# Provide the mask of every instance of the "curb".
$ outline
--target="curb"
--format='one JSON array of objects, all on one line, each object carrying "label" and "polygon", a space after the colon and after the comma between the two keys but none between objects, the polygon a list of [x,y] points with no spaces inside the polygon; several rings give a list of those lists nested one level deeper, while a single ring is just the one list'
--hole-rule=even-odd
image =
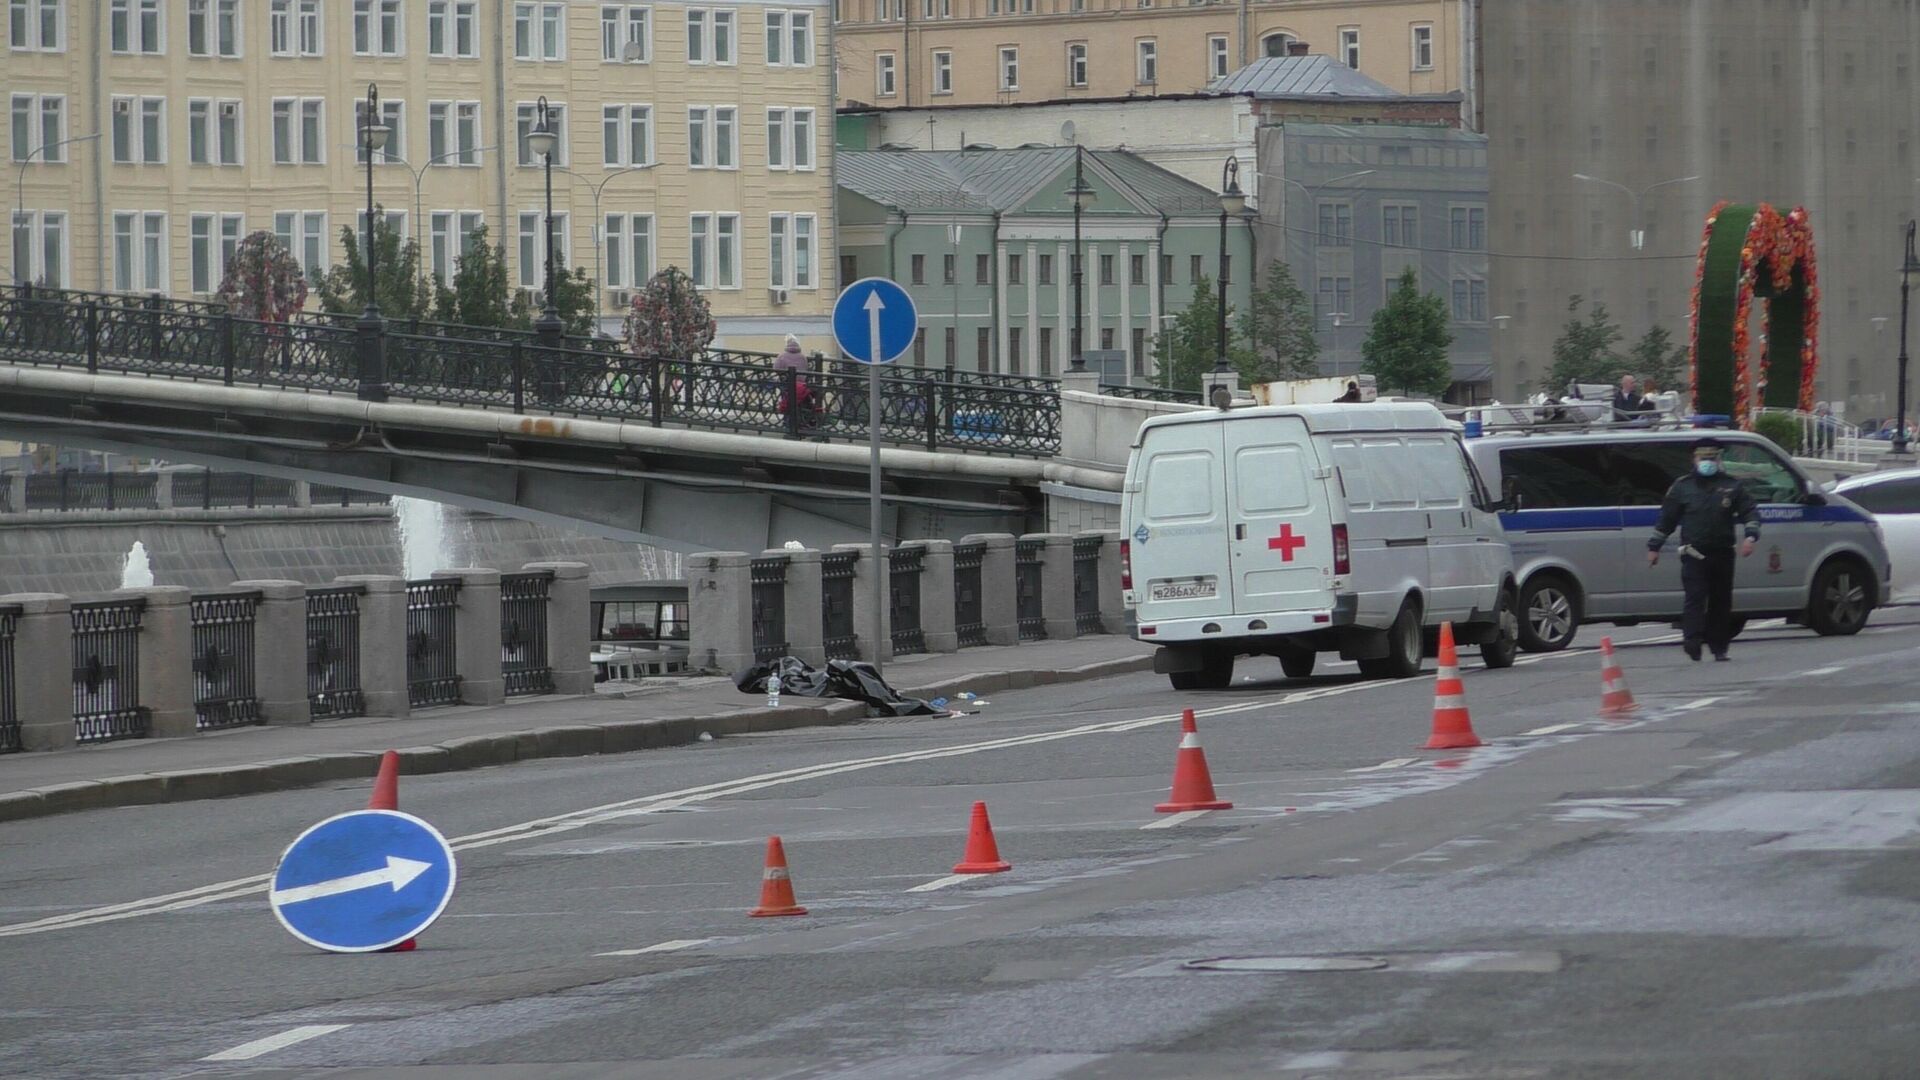
[{"label": "curb", "polygon": [[[696,743],[703,732],[717,737],[856,723],[867,718],[864,705],[836,700],[807,705],[730,710],[701,717],[616,720],[459,738],[436,744],[397,748],[403,775],[426,775],[504,765],[520,761],[613,754]],[[91,809],[191,801],[288,790],[341,780],[372,778],[382,755],[372,751],[345,751],[326,755],[283,758],[235,766],[127,775],[0,793],[0,823]],[[982,671],[926,684],[897,688],[902,695],[925,698],[952,697],[965,689],[980,694],[1094,680],[1152,670],[1152,654],[1053,670]]]}]

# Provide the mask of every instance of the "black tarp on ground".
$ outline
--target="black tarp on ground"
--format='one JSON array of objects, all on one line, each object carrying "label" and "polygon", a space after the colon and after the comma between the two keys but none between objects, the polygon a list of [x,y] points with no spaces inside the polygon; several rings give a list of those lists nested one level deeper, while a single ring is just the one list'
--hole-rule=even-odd
[{"label": "black tarp on ground", "polygon": [[946,715],[945,711],[921,699],[904,697],[887,684],[870,663],[830,659],[824,668],[812,668],[791,655],[767,664],[758,664],[736,673],[733,680],[743,693],[764,694],[769,673],[778,670],[782,694],[819,698],[839,698],[860,701],[882,714],[891,716]]}]

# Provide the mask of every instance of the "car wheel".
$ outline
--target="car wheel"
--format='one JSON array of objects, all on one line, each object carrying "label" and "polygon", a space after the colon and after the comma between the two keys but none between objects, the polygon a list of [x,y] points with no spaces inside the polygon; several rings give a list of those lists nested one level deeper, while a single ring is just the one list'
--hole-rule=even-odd
[{"label": "car wheel", "polygon": [[1309,678],[1314,670],[1316,656],[1314,652],[1302,650],[1281,653],[1279,658],[1284,674],[1290,679],[1299,680]]},{"label": "car wheel", "polygon": [[1191,691],[1199,688],[1201,672],[1176,672],[1170,673],[1168,677],[1172,688],[1177,691]]},{"label": "car wheel", "polygon": [[1481,658],[1488,669],[1502,669],[1511,667],[1515,661],[1518,650],[1519,620],[1515,610],[1515,600],[1513,592],[1508,589],[1502,589],[1497,609],[1495,636],[1483,643],[1480,648]]},{"label": "car wheel", "polygon": [[1836,559],[1822,566],[1814,579],[1807,611],[1807,625],[1822,636],[1846,636],[1856,634],[1865,624],[1872,607],[1870,576],[1857,563],[1844,559]]},{"label": "car wheel", "polygon": [[1408,601],[1402,608],[1388,632],[1388,656],[1376,659],[1358,661],[1362,674],[1369,677],[1399,679],[1419,675],[1423,656],[1423,643],[1419,607],[1414,601]]},{"label": "car wheel", "polygon": [[1221,650],[1212,650],[1206,654],[1201,671],[1197,673],[1197,689],[1212,690],[1221,690],[1230,687],[1236,657],[1232,652]]},{"label": "car wheel", "polygon": [[1573,640],[1581,621],[1580,599],[1565,577],[1550,573],[1537,575],[1526,583],[1520,596],[1518,616],[1519,645],[1529,652],[1554,652],[1566,648]]}]

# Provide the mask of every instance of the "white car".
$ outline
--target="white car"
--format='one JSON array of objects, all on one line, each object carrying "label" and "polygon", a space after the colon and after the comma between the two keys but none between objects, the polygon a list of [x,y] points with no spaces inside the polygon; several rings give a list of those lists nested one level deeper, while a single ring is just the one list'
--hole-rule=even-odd
[{"label": "white car", "polygon": [[1882,529],[1891,564],[1891,602],[1897,604],[1920,604],[1920,469],[1910,468],[1864,474],[1848,478],[1835,485],[1833,490],[1872,514]]}]

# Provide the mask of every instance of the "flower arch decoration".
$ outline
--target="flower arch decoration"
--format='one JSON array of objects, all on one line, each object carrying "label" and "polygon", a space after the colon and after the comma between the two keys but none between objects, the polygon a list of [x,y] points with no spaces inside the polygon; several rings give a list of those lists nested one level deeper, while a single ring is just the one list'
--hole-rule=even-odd
[{"label": "flower arch decoration", "polygon": [[[1769,204],[1745,205],[1721,201],[1709,212],[1702,235],[1692,300],[1691,387],[1696,413],[1729,415],[1738,426],[1749,427],[1754,409],[1761,407],[1811,410],[1818,363],[1819,292],[1812,226],[1804,206],[1782,214]],[[1755,298],[1766,301],[1758,362],[1750,361],[1750,316]]]}]

